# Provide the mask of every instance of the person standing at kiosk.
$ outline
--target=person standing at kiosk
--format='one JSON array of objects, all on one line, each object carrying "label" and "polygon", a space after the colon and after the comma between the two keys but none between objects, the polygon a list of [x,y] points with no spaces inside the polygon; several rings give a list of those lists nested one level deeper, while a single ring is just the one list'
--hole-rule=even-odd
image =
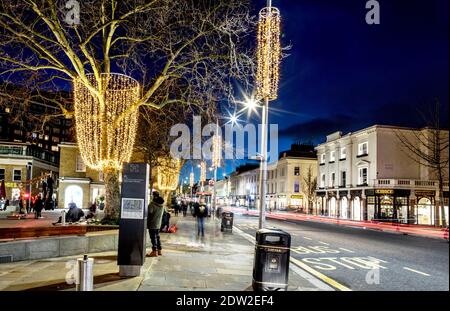
[{"label": "person standing at kiosk", "polygon": [[147,256],[152,257],[157,257],[162,255],[162,248],[160,240],[160,236],[159,232],[160,230],[162,219],[165,209],[163,205],[164,203],[164,199],[160,197],[158,192],[153,192],[153,201],[149,205],[148,210],[147,225],[149,232],[150,237],[152,244],[152,252]]}]

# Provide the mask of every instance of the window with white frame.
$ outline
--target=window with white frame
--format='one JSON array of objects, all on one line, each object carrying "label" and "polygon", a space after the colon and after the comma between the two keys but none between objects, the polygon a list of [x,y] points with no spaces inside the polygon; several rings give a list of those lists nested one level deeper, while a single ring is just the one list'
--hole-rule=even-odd
[{"label": "window with white frame", "polygon": [[325,174],[323,174],[321,175],[320,188],[324,188],[325,186],[325,177],[326,179]]},{"label": "window with white frame", "polygon": [[13,181],[16,182],[20,182],[22,178],[22,170],[20,169],[13,169]]},{"label": "window with white frame", "polygon": [[359,185],[363,185],[368,183],[368,168],[366,167],[362,167],[357,170],[359,170],[358,179],[358,183]]},{"label": "window with white frame", "polygon": [[86,172],[86,166],[80,154],[78,154],[76,160],[76,172]]},{"label": "window with white frame", "polygon": [[320,162],[322,164],[326,163],[325,162],[325,158],[326,154],[324,152],[322,155],[321,153]]},{"label": "window with white frame", "polygon": [[342,171],[341,174],[341,187],[345,187],[346,185],[346,171]]},{"label": "window with white frame", "polygon": [[359,157],[361,155],[367,155],[368,153],[368,142],[363,142],[358,145],[358,153]]},{"label": "window with white frame", "polygon": [[340,159],[346,159],[346,147],[341,147],[340,152]]},{"label": "window with white frame", "polygon": [[331,151],[330,154],[330,162],[334,162],[335,160],[335,151]]},{"label": "window with white frame", "polygon": [[331,173],[330,178],[330,187],[333,187],[331,188],[335,187],[335,173],[333,173],[335,172]]}]

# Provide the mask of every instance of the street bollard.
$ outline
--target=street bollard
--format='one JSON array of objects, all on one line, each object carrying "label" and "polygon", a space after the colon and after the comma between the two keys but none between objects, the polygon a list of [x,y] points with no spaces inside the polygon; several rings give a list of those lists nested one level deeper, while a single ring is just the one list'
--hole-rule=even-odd
[{"label": "street bollard", "polygon": [[89,258],[87,257],[89,256],[85,255],[82,259],[78,259],[78,276],[76,282],[76,291],[93,291],[93,266],[94,262],[93,258]]},{"label": "street bollard", "polygon": [[64,210],[62,210],[61,215],[61,224],[64,226],[66,223],[66,211]]}]

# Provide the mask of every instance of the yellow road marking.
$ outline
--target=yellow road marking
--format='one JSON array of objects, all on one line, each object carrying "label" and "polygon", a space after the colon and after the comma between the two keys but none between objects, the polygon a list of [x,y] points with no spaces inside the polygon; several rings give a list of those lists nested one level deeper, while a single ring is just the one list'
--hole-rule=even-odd
[{"label": "yellow road marking", "polygon": [[290,261],[304,270],[315,276],[324,282],[342,291],[352,291],[351,289],[343,285],[331,278],[317,271],[309,266],[298,260],[292,257],[290,257]]},{"label": "yellow road marking", "polygon": [[409,271],[413,272],[426,276],[430,276],[429,274],[419,271],[406,267],[404,267],[405,270],[409,270]]}]

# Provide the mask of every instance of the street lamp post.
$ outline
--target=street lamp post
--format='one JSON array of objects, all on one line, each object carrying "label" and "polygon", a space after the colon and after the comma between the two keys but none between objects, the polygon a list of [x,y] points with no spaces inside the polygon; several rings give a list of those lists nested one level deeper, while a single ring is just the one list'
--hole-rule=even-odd
[{"label": "street lamp post", "polygon": [[259,16],[258,33],[257,66],[257,89],[256,96],[258,100],[263,100],[262,111],[261,157],[260,168],[259,188],[260,200],[260,206],[259,229],[264,228],[265,222],[266,189],[267,177],[267,151],[268,129],[268,123],[269,101],[277,98],[279,75],[279,65],[281,57],[280,38],[280,13],[278,9],[272,6],[272,0],[267,0],[267,6],[260,11]]}]

